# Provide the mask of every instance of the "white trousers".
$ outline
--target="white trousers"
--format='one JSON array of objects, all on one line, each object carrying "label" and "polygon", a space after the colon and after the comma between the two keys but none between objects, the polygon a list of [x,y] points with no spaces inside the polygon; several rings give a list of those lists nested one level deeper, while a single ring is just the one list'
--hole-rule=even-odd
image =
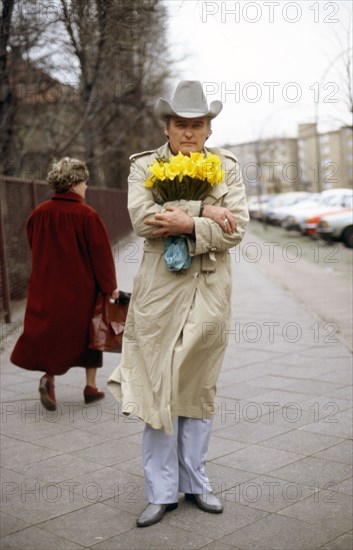
[{"label": "white trousers", "polygon": [[210,483],[204,471],[212,425],[212,420],[178,417],[173,420],[173,435],[167,435],[161,430],[152,429],[147,423],[143,435],[142,449],[143,453],[144,473],[145,497],[149,503],[158,504],[165,504],[177,502],[179,492],[197,494],[211,492]]}]

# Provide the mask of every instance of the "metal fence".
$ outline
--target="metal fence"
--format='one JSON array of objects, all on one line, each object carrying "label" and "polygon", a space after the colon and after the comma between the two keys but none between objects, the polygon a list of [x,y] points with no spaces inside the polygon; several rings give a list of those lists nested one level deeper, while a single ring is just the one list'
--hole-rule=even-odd
[{"label": "metal fence", "polygon": [[[31,212],[38,204],[51,197],[52,191],[44,181],[22,180],[10,177],[1,177],[0,182],[0,316],[7,324],[11,322],[12,301],[23,299],[26,295],[31,266],[31,253],[27,242],[26,231],[26,222]],[[101,216],[106,226],[111,243],[113,244],[122,236],[131,230],[131,224],[127,208],[127,192],[119,190],[96,187],[89,187],[86,196],[86,203],[93,207]]]}]

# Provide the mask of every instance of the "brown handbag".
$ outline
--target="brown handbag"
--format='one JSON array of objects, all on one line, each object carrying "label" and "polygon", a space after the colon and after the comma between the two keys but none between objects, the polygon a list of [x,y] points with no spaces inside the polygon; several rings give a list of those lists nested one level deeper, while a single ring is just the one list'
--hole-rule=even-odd
[{"label": "brown handbag", "polygon": [[120,291],[119,295],[119,299],[115,301],[111,301],[109,294],[98,293],[93,317],[90,323],[89,334],[89,348],[109,352],[121,353],[122,349],[122,341],[126,318],[128,310],[131,294],[126,292]]}]

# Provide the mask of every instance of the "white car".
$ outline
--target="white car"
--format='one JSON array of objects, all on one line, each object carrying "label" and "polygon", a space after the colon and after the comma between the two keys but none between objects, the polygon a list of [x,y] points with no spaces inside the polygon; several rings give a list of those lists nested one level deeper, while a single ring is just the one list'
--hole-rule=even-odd
[{"label": "white car", "polygon": [[322,208],[315,211],[309,210],[305,218],[300,225],[300,230],[303,235],[315,235],[317,227],[322,217],[329,214],[333,213],[337,213],[349,210],[351,210],[353,206],[353,191],[349,190],[348,194],[343,194],[334,201],[332,200],[330,205],[325,206]]},{"label": "white car", "polygon": [[291,213],[292,209],[298,208],[303,205],[308,201],[313,202],[312,197],[315,193],[305,192],[297,192],[296,195],[291,196],[288,200],[286,204],[279,206],[275,206],[269,209],[267,213],[267,218],[268,222],[277,225],[281,225],[283,220]]},{"label": "white car", "polygon": [[270,196],[266,194],[262,194],[259,196],[252,196],[248,197],[248,206],[250,217],[254,219],[259,219],[260,215],[260,210],[261,206],[268,202],[270,198]]},{"label": "white car", "polygon": [[339,208],[350,207],[350,203],[352,195],[352,189],[346,188],[338,188],[336,189],[326,190],[320,193],[320,197],[318,201],[311,205],[303,203],[303,208],[300,208],[300,203],[298,206],[298,211],[293,212],[283,220],[282,224],[286,229],[290,230],[294,229],[305,232],[304,224],[306,219],[308,219],[316,215],[322,214],[333,208]]},{"label": "white car", "polygon": [[316,232],[322,239],[329,240],[339,240],[344,242],[347,247],[353,248],[353,210],[342,212],[329,214],[322,217],[318,225]]},{"label": "white car", "polygon": [[268,200],[265,204],[260,207],[260,218],[264,221],[268,223],[272,223],[272,216],[276,209],[283,206],[289,206],[294,204],[298,202],[302,198],[308,194],[305,192],[284,192],[276,195]]},{"label": "white car", "polygon": [[279,214],[281,218],[280,222],[281,226],[288,230],[299,229],[299,225],[297,228],[295,215],[308,209],[316,207],[319,203],[321,199],[321,193],[310,193],[308,197],[297,203],[291,206],[282,208]]}]

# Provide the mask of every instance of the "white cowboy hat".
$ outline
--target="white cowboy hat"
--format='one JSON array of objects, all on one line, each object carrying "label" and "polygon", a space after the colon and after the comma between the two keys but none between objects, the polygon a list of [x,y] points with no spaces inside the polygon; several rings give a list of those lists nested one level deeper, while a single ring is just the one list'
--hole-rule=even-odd
[{"label": "white cowboy hat", "polygon": [[199,81],[188,81],[186,80],[179,83],[170,104],[166,99],[160,98],[155,102],[154,110],[157,117],[163,120],[171,116],[186,118],[193,118],[204,117],[215,118],[220,112],[223,106],[221,101],[215,100],[208,106],[207,101],[203,92],[201,82]]}]

